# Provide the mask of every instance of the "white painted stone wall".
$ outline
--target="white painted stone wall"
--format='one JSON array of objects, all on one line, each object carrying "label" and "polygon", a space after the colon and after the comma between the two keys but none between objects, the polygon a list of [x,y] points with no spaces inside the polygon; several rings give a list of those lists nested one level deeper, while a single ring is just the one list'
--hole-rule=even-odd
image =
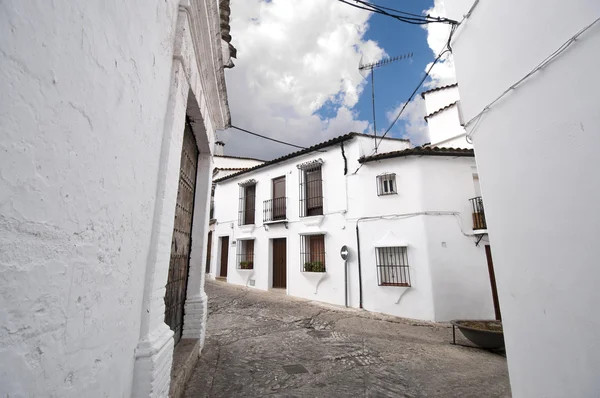
[{"label": "white painted stone wall", "polygon": [[[598,95],[600,83],[596,78],[600,44],[600,23],[597,23],[552,62],[524,82],[486,112],[473,134],[490,238],[492,242],[499,296],[504,326],[512,393],[516,397],[591,397],[600,395],[600,358],[598,354],[600,321],[596,315],[600,302],[597,231],[600,220],[600,181],[597,174],[600,163],[594,143],[598,137]],[[539,2],[509,0],[501,2],[480,2],[460,28],[452,45],[466,122],[470,120],[501,93],[524,76],[575,34],[600,16],[600,2],[593,0],[579,0],[572,2],[552,0],[540,7]],[[446,1],[448,17],[461,19],[472,5],[472,1]]]},{"label": "white painted stone wall", "polygon": [[[363,165],[356,175],[351,175],[359,166],[357,160],[372,140],[363,136],[344,143],[349,175],[344,176],[344,164],[339,144],[325,148],[325,152],[311,153],[218,183],[215,198],[219,203],[215,216],[218,220],[214,236],[211,275],[219,275],[222,236],[230,237],[227,282],[244,285],[253,279],[255,288],[266,290],[272,286],[271,253],[270,239],[283,237],[287,238],[287,294],[340,305],[344,305],[344,264],[339,255],[340,248],[345,244],[350,248],[349,273],[349,304],[354,307],[359,306],[356,224],[359,223],[363,287],[363,306],[367,310],[411,318],[430,320],[447,320],[466,314],[473,318],[494,318],[491,291],[483,245],[475,248],[475,237],[462,234],[471,234],[471,212],[468,199],[474,196],[473,174],[474,158],[444,158],[414,157],[390,159]],[[412,283],[412,288],[378,286],[374,247],[392,231],[397,239],[407,243]],[[319,158],[323,159],[324,217],[299,218],[299,185],[297,164]],[[301,272],[300,255],[300,235],[306,233],[325,233],[327,274],[319,281],[320,276]],[[271,199],[271,179],[286,175],[287,211],[289,224],[262,225],[263,200]],[[256,223],[254,227],[238,226],[239,183],[251,178],[256,180]],[[236,266],[237,245],[232,241],[255,238],[254,271],[238,270]],[[397,174],[398,195],[377,197],[376,176],[384,172],[393,172]],[[362,220],[366,217],[400,215],[391,220]],[[386,143],[387,147],[406,148],[409,143],[398,141]],[[442,169],[439,176],[432,176],[438,168]],[[442,214],[422,214],[429,211]]]},{"label": "white painted stone wall", "polygon": [[[460,102],[455,105],[436,114],[427,118],[426,120],[428,127],[431,145],[434,146],[458,148],[473,148],[472,144],[466,141],[466,134],[460,118]],[[451,104],[460,100],[458,87],[451,87],[423,94],[425,100],[426,114],[430,115]]]},{"label": "white painted stone wall", "polygon": [[[164,323],[164,287],[167,277],[185,113],[193,118],[193,129],[203,156],[199,165],[196,205],[204,209],[195,212],[191,266],[184,335],[202,340],[206,307],[202,273],[194,270],[204,253],[211,165],[210,158],[214,129],[223,127],[228,118],[224,80],[216,81],[213,63],[198,72],[195,52],[211,53],[210,43],[197,40],[203,30],[214,32],[219,25],[216,2],[184,1],[181,6],[171,0],[151,5],[141,2],[66,4],[9,1],[0,4],[0,164],[0,273],[3,278],[0,302],[0,396],[31,396],[90,397],[167,396],[173,348],[172,333]],[[203,33],[204,41],[216,36]],[[221,59],[212,59],[217,69]]]},{"label": "white painted stone wall", "polygon": [[8,396],[90,396],[131,396],[134,351],[139,337],[141,300],[151,233],[165,111],[168,97],[177,2],[171,1],[150,5],[142,1],[115,3],[110,8],[99,2],[71,3],[7,1],[0,4],[0,273],[3,279],[0,300],[0,396]]}]

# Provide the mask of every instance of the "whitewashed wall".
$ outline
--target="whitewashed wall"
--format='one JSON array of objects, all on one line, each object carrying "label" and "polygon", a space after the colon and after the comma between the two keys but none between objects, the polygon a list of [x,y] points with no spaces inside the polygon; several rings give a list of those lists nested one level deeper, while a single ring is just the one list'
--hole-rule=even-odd
[{"label": "whitewashed wall", "polygon": [[[467,142],[465,136],[465,132],[460,119],[460,103],[431,116],[426,119],[427,122],[431,145],[436,146],[458,148],[472,148],[472,144]],[[425,100],[426,114],[429,115],[459,100],[459,94],[458,87],[451,87],[423,94]]]},{"label": "whitewashed wall", "polygon": [[425,92],[423,95],[425,101],[426,115],[428,115],[460,99],[459,94],[459,90],[457,86],[455,86],[429,92]]},{"label": "whitewashed wall", "polygon": [[[468,199],[474,196],[473,174],[475,163],[473,158],[440,158],[418,157],[398,158],[364,164],[356,174],[352,175],[359,165],[357,160],[370,139],[359,137],[344,143],[349,173],[343,176],[344,164],[339,144],[325,148],[326,152],[313,153],[218,183],[215,197],[220,203],[215,214],[217,220],[211,274],[219,275],[221,237],[228,236],[231,240],[255,238],[254,271],[236,270],[236,245],[229,248],[228,282],[246,286],[251,278],[255,288],[266,290],[272,286],[270,238],[287,238],[288,294],[340,305],[344,305],[344,265],[339,255],[340,248],[345,244],[350,248],[349,271],[349,305],[359,307],[356,224],[359,223],[363,286],[363,306],[367,310],[411,318],[430,320],[446,320],[468,314],[470,318],[493,318],[493,308],[484,247],[475,247],[475,236],[465,236],[461,230],[462,223],[467,234],[471,233],[471,211]],[[378,286],[374,247],[391,232],[399,240],[408,243],[412,288]],[[316,158],[323,159],[324,218],[320,222],[317,217],[299,218],[299,189],[297,164]],[[300,272],[300,233],[325,232],[327,274],[318,282],[319,276]],[[286,175],[286,193],[288,197],[288,224],[262,226],[262,202],[271,198],[271,179]],[[237,226],[239,191],[238,183],[251,178],[256,180],[256,226]],[[377,196],[376,176],[385,172],[395,172],[399,195]],[[405,216],[390,220],[363,220],[361,218],[396,214]],[[460,212],[459,216],[445,214],[441,216],[419,214],[428,211]],[[398,141],[395,146],[405,148],[409,143]],[[442,241],[447,243],[445,249],[436,248]],[[440,274],[432,279],[432,272]],[[439,299],[447,303],[434,303]]]},{"label": "whitewashed wall", "polygon": [[[597,228],[600,223],[600,181],[597,175],[600,164],[595,145],[598,137],[598,95],[600,83],[596,78],[600,44],[600,24],[596,24],[571,45],[569,49],[498,102],[483,116],[473,136],[494,257],[500,302],[504,326],[512,393],[516,397],[591,397],[600,395],[600,357],[598,353],[600,321],[596,314],[600,304]],[[576,33],[600,16],[600,2],[593,0],[564,1],[552,0],[540,7],[539,2],[510,0],[501,2],[480,2],[457,33],[453,48],[465,119],[469,120],[511,85],[520,79]],[[471,6],[472,1],[446,1],[449,18],[461,18]]]},{"label": "whitewashed wall", "polygon": [[161,147],[170,81],[177,1],[149,4],[142,1],[117,2],[108,7],[102,2],[69,3],[6,1],[0,5],[0,201],[0,273],[3,279],[0,295],[0,396],[130,396],[134,363],[134,352],[139,336],[143,286],[152,228]]}]

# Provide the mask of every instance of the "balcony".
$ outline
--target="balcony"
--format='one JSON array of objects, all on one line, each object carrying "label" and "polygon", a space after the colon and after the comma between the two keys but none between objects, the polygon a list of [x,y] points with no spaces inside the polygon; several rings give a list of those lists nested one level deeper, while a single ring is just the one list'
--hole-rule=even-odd
[{"label": "balcony", "polygon": [[472,210],[473,226],[473,230],[487,230],[487,226],[486,222],[482,197],[476,197],[471,199],[470,199]]},{"label": "balcony", "polygon": [[286,196],[281,198],[276,198],[264,201],[263,208],[263,223],[272,223],[283,222],[287,221],[287,200]]}]

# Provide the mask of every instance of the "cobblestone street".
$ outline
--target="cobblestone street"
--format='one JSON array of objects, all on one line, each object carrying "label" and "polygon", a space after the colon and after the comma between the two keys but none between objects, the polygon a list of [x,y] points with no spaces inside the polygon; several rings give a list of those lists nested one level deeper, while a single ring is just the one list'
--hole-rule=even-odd
[{"label": "cobblestone street", "polygon": [[[206,281],[206,290],[209,297],[209,312],[207,338],[198,363],[187,385],[185,397],[253,397],[268,396],[295,397],[433,397],[510,397],[506,359],[500,355],[474,348],[451,345],[452,331],[448,325],[424,323],[322,304],[289,297],[277,292],[264,292],[237,287],[221,282]],[[460,344],[468,344],[462,338]]]}]

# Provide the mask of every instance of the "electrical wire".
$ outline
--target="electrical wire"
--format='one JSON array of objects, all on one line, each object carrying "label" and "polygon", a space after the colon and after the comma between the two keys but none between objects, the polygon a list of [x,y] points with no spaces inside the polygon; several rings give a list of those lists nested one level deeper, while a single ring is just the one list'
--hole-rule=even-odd
[{"label": "electrical wire", "polygon": [[352,3],[346,0],[337,0],[340,2],[351,6],[360,9],[390,17],[405,23],[417,25],[423,25],[431,23],[437,23],[456,24],[459,22],[443,17],[434,17],[415,14],[377,5],[363,0],[354,0],[355,4]]},{"label": "electrical wire", "polygon": [[465,128],[475,121],[476,122],[474,126],[466,136],[467,142],[472,143],[472,136],[476,128],[479,124],[484,113],[511,91],[521,84],[524,81],[549,64],[561,54],[585,32],[600,21],[600,17],[582,29],[566,41],[561,46],[548,56],[528,73],[503,92],[495,99],[489,103],[477,114],[467,122],[464,125]]},{"label": "electrical wire", "polygon": [[272,141],[282,144],[290,146],[301,149],[306,149],[308,148],[304,147],[286,142],[282,141],[269,137],[259,134],[255,133],[245,129],[237,127],[237,126],[232,125],[228,127],[247,133],[255,136]]},{"label": "electrical wire", "polygon": [[428,69],[423,77],[415,88],[394,119],[390,125],[381,137],[379,143],[380,146],[381,142],[393,127],[400,117],[408,105],[429,75],[434,66],[437,64],[444,54],[452,52],[451,44],[452,37],[455,31],[456,31],[457,25],[452,25],[452,27],[447,41],[445,46],[438,55]]}]

